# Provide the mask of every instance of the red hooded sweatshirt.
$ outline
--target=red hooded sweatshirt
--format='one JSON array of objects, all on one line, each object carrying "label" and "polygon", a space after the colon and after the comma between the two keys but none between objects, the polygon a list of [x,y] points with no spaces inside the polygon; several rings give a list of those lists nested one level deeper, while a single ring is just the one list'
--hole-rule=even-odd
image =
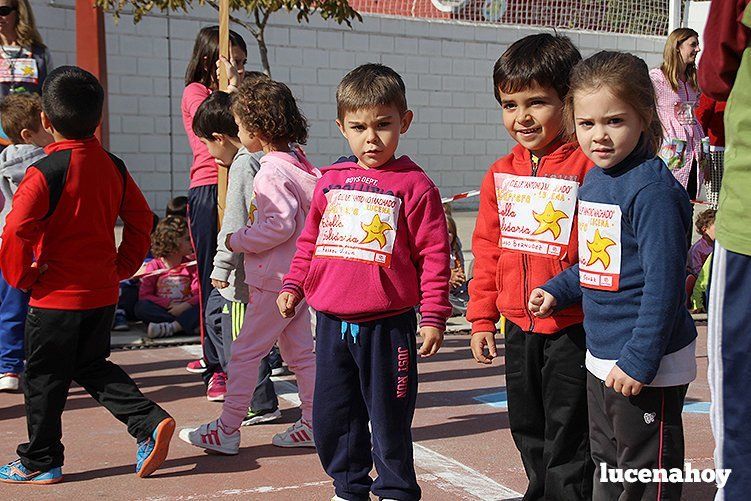
[{"label": "red hooded sweatshirt", "polygon": [[[582,322],[583,316],[580,304],[564,309],[545,319],[533,317],[527,307],[531,291],[562,271],[578,262],[576,218],[574,214],[565,218],[558,217],[560,224],[571,224],[567,252],[558,246],[560,254],[541,254],[511,250],[512,244],[502,244],[500,218],[507,218],[505,224],[509,231],[521,232],[512,222],[510,213],[506,208],[506,202],[522,201],[531,188],[518,193],[506,193],[497,184],[497,173],[525,177],[512,182],[517,185],[525,184],[543,190],[545,182],[544,178],[563,179],[581,184],[587,171],[593,167],[593,163],[586,157],[575,142],[559,146],[554,152],[540,158],[536,166],[529,151],[520,145],[515,146],[510,154],[497,160],[490,168],[482,183],[478,216],[472,242],[472,251],[475,257],[474,274],[469,286],[470,298],[466,317],[472,324],[472,332],[493,332],[501,314],[524,330],[542,334],[553,334],[568,326]],[[548,244],[508,238],[508,242],[516,242],[528,249],[548,248]],[[551,227],[540,223],[539,230]],[[536,214],[541,219],[545,214],[541,211]],[[555,214],[556,206],[549,209]]]},{"label": "red hooded sweatshirt", "polygon": [[[121,160],[105,151],[97,139],[92,137],[84,140],[67,140],[54,143],[44,148],[48,156],[29,167],[14,196],[12,211],[7,216],[0,251],[0,267],[7,282],[13,287],[31,290],[30,306],[50,309],[83,310],[113,305],[117,302],[119,281],[133,275],[140,266],[149,246],[153,215],[143,195],[125,168]],[[115,243],[114,229],[118,216],[124,222],[123,237],[119,248]],[[47,265],[46,272],[39,274],[39,268]],[[35,260],[39,267],[31,267]]]},{"label": "red hooded sweatshirt", "polygon": [[421,324],[444,328],[452,309],[448,299],[449,263],[450,259],[447,226],[438,189],[421,168],[404,155],[377,169],[366,169],[353,162],[338,163],[326,169],[316,186],[310,210],[302,233],[297,241],[297,249],[282,289],[307,299],[308,304],[316,310],[334,315],[348,322],[365,322],[402,313],[420,304]]}]

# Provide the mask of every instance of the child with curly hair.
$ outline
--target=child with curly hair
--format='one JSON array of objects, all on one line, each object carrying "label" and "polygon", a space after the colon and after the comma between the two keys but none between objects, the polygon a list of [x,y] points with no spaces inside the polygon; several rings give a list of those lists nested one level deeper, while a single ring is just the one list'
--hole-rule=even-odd
[{"label": "child with curly hair", "polygon": [[187,219],[179,216],[168,216],[159,222],[152,235],[152,253],[155,258],[147,263],[145,269],[146,276],[141,279],[139,291],[139,300],[135,308],[136,316],[147,325],[147,337],[152,338],[170,337],[179,332],[193,333],[197,330],[199,319],[199,280],[196,266],[186,264],[194,259],[192,246],[189,235]]},{"label": "child with curly hair", "polygon": [[284,358],[297,378],[303,416],[287,430],[274,436],[271,444],[281,447],[314,447],[311,417],[316,368],[310,312],[306,303],[302,301],[295,316],[281,317],[276,307],[277,296],[296,249],[296,242],[305,224],[315,185],[321,174],[298,148],[291,148],[289,144],[305,144],[307,137],[307,121],[301,113],[289,88],[281,83],[269,80],[243,83],[233,96],[232,111],[239,129],[238,134],[241,143],[250,152],[264,151],[259,171],[255,176],[247,226],[226,236],[227,250],[244,253],[245,281],[249,287],[249,299],[242,328],[232,347],[228,371],[228,382],[222,414],[218,419],[195,428],[185,428],[180,433],[180,439],[198,447],[225,454],[238,454],[240,441],[240,427],[251,403],[260,363],[277,341]]}]

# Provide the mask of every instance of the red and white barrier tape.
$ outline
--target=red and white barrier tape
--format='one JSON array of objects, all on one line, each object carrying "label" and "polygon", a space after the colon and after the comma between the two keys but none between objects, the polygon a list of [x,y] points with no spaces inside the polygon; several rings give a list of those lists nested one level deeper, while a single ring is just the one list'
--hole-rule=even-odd
[{"label": "red and white barrier tape", "polygon": [[480,195],[480,190],[473,190],[454,195],[450,197],[442,198],[442,203],[449,203],[458,200],[472,197]]},{"label": "red and white barrier tape", "polygon": [[147,272],[139,273],[135,274],[131,279],[137,279],[154,276],[160,275],[168,272],[174,270],[179,270],[197,265],[197,261],[193,260],[186,263],[182,263],[174,267],[155,270],[151,272],[145,273]]}]

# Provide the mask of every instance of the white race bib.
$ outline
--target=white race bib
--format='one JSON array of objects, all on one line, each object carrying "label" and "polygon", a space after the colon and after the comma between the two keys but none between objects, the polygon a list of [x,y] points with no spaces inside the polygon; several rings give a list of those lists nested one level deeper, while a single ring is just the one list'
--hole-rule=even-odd
[{"label": "white race bib", "polygon": [[18,58],[8,59],[2,58],[0,61],[0,82],[5,83],[29,83],[38,84],[39,76],[36,60],[32,58]]},{"label": "white race bib", "polygon": [[494,178],[500,225],[500,239],[499,246],[506,249],[532,254],[552,256],[562,259],[566,256],[577,202],[578,185],[577,181],[541,177],[519,176],[502,173],[495,173]]},{"label": "white race bib", "polygon": [[618,291],[621,266],[622,245],[621,240],[621,208],[617,205],[580,201],[578,211],[579,278],[582,286],[595,289],[614,291]]},{"label": "white race bib", "polygon": [[320,221],[315,253],[316,257],[358,261],[390,268],[392,255],[398,227],[398,220],[402,199],[391,195],[369,193],[360,191],[335,189],[326,193],[327,207]]}]

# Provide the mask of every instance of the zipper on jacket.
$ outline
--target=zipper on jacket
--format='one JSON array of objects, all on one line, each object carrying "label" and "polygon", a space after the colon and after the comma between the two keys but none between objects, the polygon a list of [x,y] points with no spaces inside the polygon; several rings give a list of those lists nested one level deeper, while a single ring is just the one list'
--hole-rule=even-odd
[{"label": "zipper on jacket", "polygon": [[[526,253],[522,253],[522,267],[524,296],[523,301],[528,301],[530,293],[528,285],[528,278],[527,274],[528,264],[528,257]],[[532,178],[533,177],[537,177],[539,166],[543,159],[539,157],[537,162],[534,162],[530,156]],[[534,318],[527,308],[525,308],[528,317],[530,321],[529,327],[526,331],[532,332],[534,328]]]}]

